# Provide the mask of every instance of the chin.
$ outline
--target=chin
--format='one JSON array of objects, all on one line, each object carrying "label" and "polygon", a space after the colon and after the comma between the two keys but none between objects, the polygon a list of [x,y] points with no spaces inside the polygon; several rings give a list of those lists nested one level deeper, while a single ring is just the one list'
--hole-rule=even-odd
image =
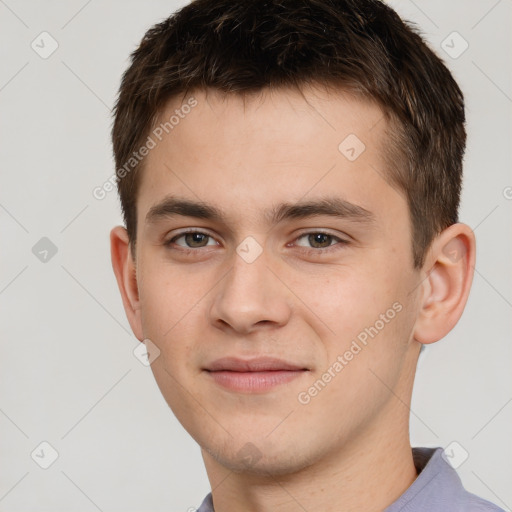
[{"label": "chin", "polygon": [[[289,442],[289,446],[285,447],[281,441],[277,446],[267,440],[258,444],[250,442],[238,442],[231,439],[220,450],[214,450],[207,448],[203,448],[216,462],[231,471],[238,473],[266,476],[282,476],[299,472],[314,463],[317,458],[312,454],[307,455],[304,451],[297,453],[298,444],[302,449],[304,446],[299,443]],[[233,451],[234,445],[240,445],[240,449]]]}]

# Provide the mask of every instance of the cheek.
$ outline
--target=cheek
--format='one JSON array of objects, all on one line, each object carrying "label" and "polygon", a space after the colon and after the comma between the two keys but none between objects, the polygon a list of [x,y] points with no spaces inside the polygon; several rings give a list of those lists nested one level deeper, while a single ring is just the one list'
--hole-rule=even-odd
[{"label": "cheek", "polygon": [[[196,371],[194,364],[204,347],[201,343],[206,326],[205,305],[211,298],[207,293],[213,286],[202,272],[189,273],[157,262],[147,267],[141,275],[141,284],[139,291],[141,310],[141,320],[144,337],[149,339],[160,349],[160,369],[157,378],[165,382],[168,378],[167,371],[183,383]],[[174,388],[171,381],[170,386]]]},{"label": "cheek", "polygon": [[[319,335],[325,356],[323,363],[327,369],[335,364],[340,355],[342,359],[344,378],[336,379],[340,383],[346,379],[354,385],[370,376],[368,368],[374,368],[376,373],[381,371],[393,380],[395,371],[399,367],[406,351],[414,323],[414,306],[408,302],[412,299],[407,295],[411,285],[406,274],[390,266],[385,273],[371,265],[366,269],[361,269],[357,273],[347,269],[325,277],[317,276],[313,279],[304,279],[296,283],[298,296],[306,298],[302,310],[305,318]],[[331,373],[336,373],[335,369],[331,369]]]},{"label": "cheek", "polygon": [[386,312],[397,299],[396,283],[383,279],[383,273],[361,269],[356,272],[348,268],[341,271],[332,272],[328,275],[309,276],[303,273],[301,280],[297,279],[292,288],[303,303],[305,312],[308,308],[319,325],[323,324],[322,330],[329,337],[333,336],[341,340],[350,338],[379,319],[379,315]]},{"label": "cheek", "polygon": [[197,325],[197,316],[200,309],[196,305],[205,292],[187,286],[177,272],[166,271],[165,265],[149,265],[141,275],[141,284],[139,291],[141,310],[141,319],[144,336],[152,341],[160,349],[160,354],[151,365],[152,372],[164,398],[178,417],[186,419],[191,413],[190,397],[186,390],[191,389],[190,382],[195,370],[191,366],[193,341],[194,337],[193,326]]},{"label": "cheek", "polygon": [[156,278],[156,276],[145,274],[143,284],[139,289],[140,304],[141,310],[141,318],[144,334],[147,338],[163,339],[167,333],[177,321],[176,314],[177,313],[174,302],[172,299],[172,289],[168,281]]},{"label": "cheek", "polygon": [[[343,430],[350,431],[347,425],[355,427],[377,412],[392,395],[390,390],[395,388],[403,370],[407,355],[408,345],[413,323],[413,315],[402,301],[383,300],[371,302],[361,299],[340,313],[336,323],[332,322],[335,333],[324,337],[322,341],[326,349],[327,357],[324,366],[320,367],[303,391],[311,401],[307,407],[321,416],[322,412],[328,410],[342,417],[345,411],[354,411],[351,415],[344,419]],[[318,381],[328,382],[325,386]]]},{"label": "cheek", "polygon": [[194,308],[204,294],[203,287],[199,279],[187,279],[185,275],[176,268],[172,269],[159,261],[155,261],[142,268],[140,276],[139,289],[139,294],[141,310],[141,317],[144,333],[149,337],[153,336],[158,339],[164,339],[168,337],[184,323],[190,314],[193,314]]}]

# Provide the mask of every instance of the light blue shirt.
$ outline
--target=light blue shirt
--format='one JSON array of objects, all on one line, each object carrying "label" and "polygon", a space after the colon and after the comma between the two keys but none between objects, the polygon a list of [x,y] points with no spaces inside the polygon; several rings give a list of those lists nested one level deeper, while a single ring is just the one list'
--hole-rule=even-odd
[{"label": "light blue shirt", "polygon": [[[412,448],[413,456],[418,476],[409,488],[392,504],[382,512],[505,512],[501,508],[465,490],[457,473],[442,457],[443,448]],[[197,512],[214,512],[211,492],[209,493],[202,503]]]}]

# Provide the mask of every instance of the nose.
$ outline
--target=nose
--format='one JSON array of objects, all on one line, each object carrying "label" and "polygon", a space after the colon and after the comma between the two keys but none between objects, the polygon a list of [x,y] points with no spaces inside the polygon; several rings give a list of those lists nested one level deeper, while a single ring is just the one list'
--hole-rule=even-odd
[{"label": "nose", "polygon": [[264,252],[254,261],[250,264],[237,254],[234,254],[232,267],[221,281],[215,288],[215,296],[209,312],[211,321],[217,328],[241,334],[248,334],[263,329],[273,329],[284,326],[289,320],[291,312],[291,298],[287,289],[269,266],[269,261]]}]

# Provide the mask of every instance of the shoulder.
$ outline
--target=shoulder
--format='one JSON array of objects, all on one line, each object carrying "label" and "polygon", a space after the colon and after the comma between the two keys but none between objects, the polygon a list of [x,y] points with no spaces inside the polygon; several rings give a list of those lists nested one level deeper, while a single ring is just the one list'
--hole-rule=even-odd
[{"label": "shoulder", "polygon": [[196,512],[214,512],[212,497],[211,493],[209,493],[204,499],[200,506],[197,510]]},{"label": "shoulder", "polygon": [[418,476],[412,484],[397,501],[387,508],[385,512],[418,512],[423,511],[434,512],[504,512],[504,510],[488,501],[469,492],[463,486],[461,480],[456,471],[449,462],[449,458],[441,447],[435,448],[413,448],[413,456]]},{"label": "shoulder", "polygon": [[469,510],[472,512],[505,512],[503,509],[492,503],[482,498],[475,495],[464,490],[460,502],[460,508],[461,512],[464,511]]}]

